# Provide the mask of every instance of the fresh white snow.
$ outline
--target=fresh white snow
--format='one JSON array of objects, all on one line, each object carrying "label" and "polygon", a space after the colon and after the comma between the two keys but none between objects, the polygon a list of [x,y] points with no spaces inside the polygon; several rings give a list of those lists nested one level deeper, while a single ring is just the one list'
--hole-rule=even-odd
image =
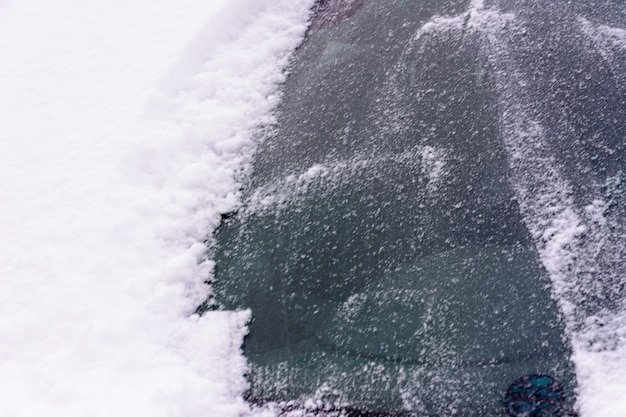
[{"label": "fresh white snow", "polygon": [[191,314],[208,291],[203,282],[211,273],[211,263],[204,260],[204,239],[219,220],[219,213],[237,203],[237,175],[256,126],[271,121],[271,111],[278,99],[276,91],[289,55],[304,35],[311,1],[199,0],[112,0],[105,2],[82,0],[60,0],[50,3],[31,0],[0,1],[0,196],[0,416],[236,416],[247,408],[242,400],[244,362],[238,350],[245,330],[246,314],[212,313],[200,318]]}]

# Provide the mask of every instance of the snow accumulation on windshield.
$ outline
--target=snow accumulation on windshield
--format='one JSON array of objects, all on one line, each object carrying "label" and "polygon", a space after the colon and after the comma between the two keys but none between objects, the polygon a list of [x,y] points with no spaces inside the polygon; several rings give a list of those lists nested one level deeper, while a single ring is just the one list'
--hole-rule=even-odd
[{"label": "snow accumulation on windshield", "polygon": [[[304,37],[314,0],[179,0],[115,0],[107,1],[61,0],[51,4],[31,0],[0,0],[0,190],[0,415],[8,417],[137,417],[205,417],[276,416],[276,408],[252,408],[245,400],[248,365],[241,351],[250,311],[209,311],[201,316],[194,313],[212,290],[203,283],[212,280],[214,264],[207,251],[222,214],[237,210],[242,205],[241,180],[249,172],[259,130],[277,122],[274,110],[281,101],[289,58]],[[623,1],[537,2],[462,0],[451,2],[449,12],[424,16],[408,42],[395,51],[407,57],[433,52],[427,48],[467,32],[490,52],[476,60],[490,70],[472,75],[494,85],[498,125],[522,217],[550,280],[552,292],[564,317],[577,381],[576,406],[582,417],[624,417],[626,410],[626,310],[623,305],[626,180],[624,154],[626,31],[626,7]],[[257,162],[256,170],[269,176],[299,169],[280,191],[289,192],[299,180],[308,183],[334,170],[327,160],[315,161],[324,143],[315,143],[311,167],[287,156],[311,151],[299,141],[283,149],[268,139],[265,155],[285,155],[274,165]],[[417,148],[420,164],[410,166],[427,178],[427,193],[446,188],[446,172],[455,160],[448,147],[426,144]],[[311,34],[357,19],[370,1],[352,0],[310,27]],[[356,58],[365,50],[337,40],[322,52],[327,64]],[[333,321],[323,336],[330,343],[351,343],[359,338]],[[411,165],[410,156],[398,151],[381,167]],[[486,247],[476,251],[484,260],[503,255]],[[439,1],[423,0],[424,7],[436,9]],[[451,251],[461,260],[470,247]],[[554,149],[561,150],[562,160],[551,156]],[[407,272],[400,267],[394,271],[401,279]],[[427,71],[427,61],[414,68]],[[528,37],[539,41],[526,48]],[[376,293],[381,300],[394,294]],[[516,62],[534,62],[522,68]],[[264,197],[280,195],[270,190]]]}]

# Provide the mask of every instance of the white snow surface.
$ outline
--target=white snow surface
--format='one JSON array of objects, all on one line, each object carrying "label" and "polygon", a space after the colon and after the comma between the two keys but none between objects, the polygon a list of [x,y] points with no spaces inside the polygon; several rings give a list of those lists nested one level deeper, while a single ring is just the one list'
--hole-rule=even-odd
[{"label": "white snow surface", "polygon": [[247,318],[245,313],[210,313],[200,318],[192,313],[209,291],[203,281],[211,275],[211,262],[206,260],[204,240],[220,219],[218,215],[237,204],[237,176],[252,145],[254,128],[270,122],[289,55],[300,41],[306,28],[311,0],[107,0],[58,0],[52,3],[32,0],[0,0],[0,196],[0,416],[68,417],[127,416],[240,416],[248,409],[241,398],[245,363],[239,350]]}]

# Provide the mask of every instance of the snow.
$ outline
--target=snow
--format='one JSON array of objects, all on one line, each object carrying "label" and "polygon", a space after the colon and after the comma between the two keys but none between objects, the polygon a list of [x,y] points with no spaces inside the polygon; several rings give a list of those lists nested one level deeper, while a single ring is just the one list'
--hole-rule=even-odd
[{"label": "snow", "polygon": [[579,340],[580,345],[574,351],[573,360],[577,365],[577,376],[580,387],[580,395],[581,417],[592,417],[599,416],[622,417],[626,412],[626,401],[623,396],[626,391],[626,381],[624,377],[626,369],[626,317],[622,312],[621,316],[614,317],[608,325],[604,324],[615,339],[616,345],[615,349],[594,351],[584,345],[585,340]]},{"label": "snow", "polygon": [[470,3],[470,8],[477,9],[483,9],[484,7],[484,0],[471,0]]},{"label": "snow", "polygon": [[[209,291],[203,281],[211,276],[213,264],[206,257],[206,238],[219,221],[219,215],[238,205],[238,179],[251,152],[255,127],[273,122],[272,110],[280,98],[277,87],[283,80],[288,57],[303,37],[312,0],[180,0],[176,2],[161,0],[57,0],[53,4],[27,0],[1,0],[0,11],[0,197],[0,415],[8,417],[137,416],[242,416],[250,412],[241,395],[245,388],[245,362],[240,350],[248,313],[212,312],[200,317],[192,313]],[[533,200],[524,184],[534,174],[560,178],[543,156],[541,146],[517,149],[516,138],[541,139],[532,119],[512,120],[512,113],[526,115],[521,108],[501,117],[510,134],[511,163],[517,171],[522,206],[529,218],[551,220],[533,225],[544,263],[555,279],[557,293],[569,291],[566,272],[592,243],[574,253],[580,235],[600,236],[603,229],[595,219],[604,202],[588,209],[588,217],[572,212],[566,184],[547,182],[544,195],[553,200]],[[618,316],[589,319],[588,328],[612,336],[612,348],[588,349],[599,333],[575,334],[574,356],[580,387],[581,417],[623,417],[626,367],[626,317]],[[495,33],[514,17],[484,8],[484,0],[469,0],[470,11],[454,17],[437,17],[425,24],[415,38],[461,27]],[[624,49],[624,30],[578,19],[584,33],[610,65],[619,66],[612,51]],[[423,149],[434,180],[445,173],[443,150]],[[316,166],[308,179],[333,170]],[[498,81],[513,90],[517,75],[511,72],[510,81]],[[492,42],[496,55],[504,53]]]},{"label": "snow", "polygon": [[208,293],[203,281],[210,276],[212,263],[205,259],[205,238],[219,220],[219,214],[237,203],[237,175],[251,147],[253,128],[272,120],[271,112],[279,97],[276,92],[289,56],[304,34],[311,1],[195,0],[113,0],[106,2],[62,0],[47,4],[30,0],[0,2],[0,129],[2,136],[0,155],[0,232],[3,237],[0,247],[0,416],[235,416],[248,409],[241,397],[245,384],[240,342],[245,333],[246,313],[212,313],[200,318],[192,312]]}]

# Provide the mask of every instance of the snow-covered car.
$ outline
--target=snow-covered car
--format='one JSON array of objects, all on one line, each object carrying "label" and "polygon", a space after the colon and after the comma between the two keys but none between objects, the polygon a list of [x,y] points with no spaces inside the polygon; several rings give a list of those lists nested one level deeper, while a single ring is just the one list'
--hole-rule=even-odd
[{"label": "snow-covered car", "polygon": [[[283,413],[364,416],[542,416],[575,415],[576,375],[571,361],[573,336],[591,332],[589,317],[601,321],[623,308],[624,268],[626,133],[626,48],[619,32],[610,32],[625,16],[611,9],[610,2],[437,0],[330,0],[318,3],[305,41],[294,55],[275,125],[266,129],[243,186],[244,204],[238,212],[225,215],[216,233],[214,297],[202,308],[251,309],[251,319],[243,350],[249,362],[249,400]],[[588,343],[611,344],[600,337]]]}]

